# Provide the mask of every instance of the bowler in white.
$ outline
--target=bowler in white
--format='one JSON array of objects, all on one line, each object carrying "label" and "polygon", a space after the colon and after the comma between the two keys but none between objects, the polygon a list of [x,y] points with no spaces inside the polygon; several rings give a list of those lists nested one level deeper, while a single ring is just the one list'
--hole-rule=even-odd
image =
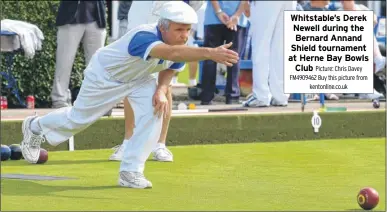
[{"label": "bowler in white", "polygon": [[[123,187],[138,188],[151,188],[152,184],[143,174],[145,163],[156,143],[160,134],[163,117],[170,111],[166,95],[170,82],[176,71],[183,71],[185,62],[205,60],[210,60],[230,66],[238,62],[239,58],[237,53],[228,49],[233,43],[229,43],[215,48],[201,48],[184,45],[188,38],[192,24],[197,23],[197,16],[195,11],[187,4],[181,1],[171,1],[164,5],[160,13],[160,19],[158,23],[139,26],[131,30],[118,40],[98,50],[93,56],[84,73],[84,77],[79,94],[73,106],[59,109],[40,117],[35,115],[27,117],[22,124],[23,139],[21,147],[24,158],[31,163],[37,163],[39,156],[41,144],[46,141],[51,145],[56,146],[90,126],[124,98],[128,99],[134,112],[134,120],[135,126],[134,133],[125,147],[123,156],[119,170],[118,184]],[[159,72],[158,79],[154,78],[152,74]]]}]

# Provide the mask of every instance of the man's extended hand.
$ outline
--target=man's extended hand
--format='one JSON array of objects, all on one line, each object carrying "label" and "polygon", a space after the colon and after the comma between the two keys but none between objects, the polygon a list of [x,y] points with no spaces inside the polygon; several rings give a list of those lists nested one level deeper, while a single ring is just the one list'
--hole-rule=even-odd
[{"label": "man's extended hand", "polygon": [[152,101],[154,108],[154,115],[156,115],[160,118],[163,114],[164,116],[164,118],[168,116],[169,110],[168,100],[166,96],[165,92],[159,89],[158,88],[153,96],[153,100]]},{"label": "man's extended hand", "polygon": [[231,66],[239,61],[239,57],[238,53],[228,49],[229,48],[231,47],[233,43],[231,42],[227,44],[225,44],[216,48],[212,49],[211,54],[210,56],[211,60],[215,61],[215,62],[223,64],[227,66]]}]

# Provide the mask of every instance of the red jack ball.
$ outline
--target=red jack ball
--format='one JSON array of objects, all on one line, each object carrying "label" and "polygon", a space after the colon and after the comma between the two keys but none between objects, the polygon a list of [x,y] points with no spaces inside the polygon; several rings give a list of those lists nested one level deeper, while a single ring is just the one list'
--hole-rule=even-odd
[{"label": "red jack ball", "polygon": [[376,207],[379,201],[379,195],[377,191],[374,188],[368,187],[361,189],[357,196],[357,201],[360,207],[364,209],[365,210],[370,210]]},{"label": "red jack ball", "polygon": [[46,150],[42,148],[40,150],[40,154],[39,158],[37,162],[37,164],[41,164],[45,163],[48,159],[48,154],[47,150]]}]

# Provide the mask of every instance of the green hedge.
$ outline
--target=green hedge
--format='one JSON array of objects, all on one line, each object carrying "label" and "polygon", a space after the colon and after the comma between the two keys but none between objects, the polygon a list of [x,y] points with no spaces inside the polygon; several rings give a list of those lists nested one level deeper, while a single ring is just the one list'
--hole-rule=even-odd
[{"label": "green hedge", "polygon": [[[1,4],[2,9],[0,15],[1,19],[7,19],[24,21],[35,25],[43,32],[45,39],[44,39],[41,51],[37,51],[34,57],[30,60],[24,57],[24,53],[17,53],[14,60],[13,74],[17,82],[21,99],[25,102],[26,96],[31,95],[35,96],[36,107],[42,108],[46,107],[50,107],[51,103],[50,93],[55,71],[56,38],[57,28],[55,25],[56,17],[60,1],[2,1]],[[83,54],[83,49],[79,48],[75,59],[70,82],[70,90],[80,86],[83,76],[83,70],[85,67],[85,62]],[[1,83],[2,88],[1,93],[2,96],[7,96],[8,100],[8,104],[10,108],[21,107],[16,98],[12,93],[10,89],[4,89],[7,84],[6,80],[2,78]],[[1,58],[1,70],[5,72],[6,68],[5,57]]]},{"label": "green hedge", "polygon": [[[310,140],[325,139],[348,138],[361,138],[386,137],[386,120],[385,111],[363,112],[321,113],[322,125],[318,134],[314,134],[311,124],[312,113],[257,115],[198,116],[184,117],[173,117],[171,121],[166,144],[170,146],[177,145],[210,144],[233,143],[256,142],[288,141],[293,140]],[[75,150],[90,149],[97,149],[110,148],[121,143],[124,135],[124,120],[121,118],[102,118],[90,127],[75,136]],[[7,144],[20,143],[22,138],[21,127],[21,121],[2,121],[1,126],[1,144]],[[52,147],[45,144],[44,147],[50,150],[68,150],[68,143],[66,142],[56,147]]]}]

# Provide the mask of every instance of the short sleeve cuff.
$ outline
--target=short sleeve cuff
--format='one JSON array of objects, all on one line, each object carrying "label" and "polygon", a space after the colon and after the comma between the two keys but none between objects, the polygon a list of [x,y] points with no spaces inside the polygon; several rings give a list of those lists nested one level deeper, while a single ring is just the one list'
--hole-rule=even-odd
[{"label": "short sleeve cuff", "polygon": [[184,70],[185,68],[185,63],[173,63],[170,67],[169,69],[173,70],[177,72],[180,72]]},{"label": "short sleeve cuff", "polygon": [[152,43],[151,43],[146,50],[144,56],[143,55],[143,60],[145,60],[145,61],[150,57],[149,55],[153,47],[154,47],[159,44],[160,44],[164,43],[160,41],[156,41]]}]

